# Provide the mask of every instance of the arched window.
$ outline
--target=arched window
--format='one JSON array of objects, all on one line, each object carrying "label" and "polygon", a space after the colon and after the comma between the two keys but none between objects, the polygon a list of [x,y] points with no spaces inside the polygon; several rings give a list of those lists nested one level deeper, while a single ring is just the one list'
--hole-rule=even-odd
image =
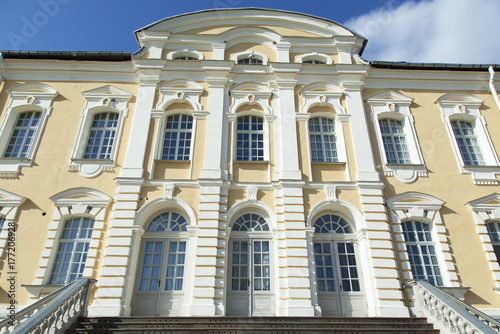
[{"label": "arched window", "polygon": [[249,57],[245,58],[238,59],[237,65],[238,64],[256,65],[262,65],[263,63],[264,62],[260,59],[256,57],[252,57],[251,54]]},{"label": "arched window", "polygon": [[189,160],[190,156],[192,132],[193,120],[192,116],[181,114],[167,116],[166,122],[161,160]]},{"label": "arched window", "polygon": [[268,59],[264,54],[259,53],[252,51],[248,51],[250,52],[242,52],[237,54],[233,56],[233,60],[238,64],[245,65],[267,65]]},{"label": "arched window", "polygon": [[163,232],[165,231],[170,232],[187,231],[187,222],[185,218],[181,215],[177,213],[173,212],[164,213],[159,215],[152,220],[148,226],[147,231],[159,232]]},{"label": "arched window", "polygon": [[266,220],[257,214],[248,213],[238,217],[233,224],[232,231],[250,232],[251,231],[269,231],[269,226]]},{"label": "arched window", "polygon": [[323,117],[314,117],[309,120],[309,130],[311,158],[311,162],[338,162],[338,158],[336,141],[334,120]]},{"label": "arched window", "polygon": [[85,148],[84,159],[111,159],[111,155],[115,139],[119,116],[117,113],[109,112],[99,113],[95,114],[90,128],[87,143]]},{"label": "arched window", "polygon": [[33,111],[26,111],[28,112],[23,112],[18,115],[16,122],[12,130],[6,149],[4,153],[4,157],[11,158],[26,158],[28,155],[32,146],[33,139],[37,131],[41,115],[41,112]]},{"label": "arched window", "polygon": [[321,60],[311,59],[307,60],[305,60],[301,63],[306,64],[326,64],[326,62]]},{"label": "arched window", "polygon": [[344,219],[334,214],[325,214],[316,219],[313,225],[315,232],[314,251],[316,271],[317,286],[319,292],[358,291],[360,291],[360,285],[355,253],[354,246],[350,240],[329,240],[321,237],[329,235],[352,233],[352,229]]},{"label": "arched window", "polygon": [[411,162],[407,144],[403,127],[403,122],[399,120],[393,119],[379,119],[379,124],[383,143],[387,161],[388,164],[410,164]]},{"label": "arched window", "polygon": [[407,221],[402,223],[402,227],[408,256],[411,268],[412,275],[414,280],[426,280],[431,284],[438,286],[443,286],[443,282],[434,243],[432,240],[430,225],[424,222],[416,221]]},{"label": "arched window", "polygon": [[472,122],[468,122],[463,120],[453,120],[449,123],[451,123],[452,128],[463,162],[465,166],[470,166],[485,165],[484,161],[478,141],[477,136],[474,131],[474,126]]},{"label": "arched window", "polygon": [[172,59],[175,60],[199,60],[196,57],[184,55],[180,55],[182,56],[176,56]]},{"label": "arched window", "polygon": [[236,141],[236,161],[264,161],[264,139],[263,118],[258,116],[242,116],[237,118]]},{"label": "arched window", "polygon": [[83,217],[79,217],[66,220],[61,235],[54,263],[50,280],[50,284],[67,284],[78,278],[82,277],[88,252],[92,233],[94,225],[94,219]]},{"label": "arched window", "polygon": [[[157,216],[150,221],[146,229],[147,237],[144,242],[142,264],[141,270],[139,274],[139,280],[138,291],[179,291],[183,289],[184,271],[186,256],[186,239],[178,233],[187,232],[187,221],[181,214],[174,212],[165,212]],[[163,231],[169,233],[160,235]]]}]

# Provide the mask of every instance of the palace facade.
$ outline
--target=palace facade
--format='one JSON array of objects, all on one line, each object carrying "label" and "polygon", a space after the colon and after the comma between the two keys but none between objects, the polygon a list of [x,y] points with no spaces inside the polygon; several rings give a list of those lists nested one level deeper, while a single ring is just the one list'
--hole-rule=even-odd
[{"label": "palace facade", "polygon": [[497,149],[500,145],[500,103],[496,91],[495,66],[367,62],[360,57],[368,40],[334,21],[298,13],[254,8],[200,11],[168,18],[134,32],[140,48],[138,52],[2,52],[0,93],[0,217],[3,227],[0,237],[0,304],[8,308],[13,285],[18,309],[80,277],[96,278],[88,314],[102,316],[138,315],[159,316],[410,316],[412,301],[411,280],[425,280],[489,314],[500,315],[500,251],[500,163]]}]

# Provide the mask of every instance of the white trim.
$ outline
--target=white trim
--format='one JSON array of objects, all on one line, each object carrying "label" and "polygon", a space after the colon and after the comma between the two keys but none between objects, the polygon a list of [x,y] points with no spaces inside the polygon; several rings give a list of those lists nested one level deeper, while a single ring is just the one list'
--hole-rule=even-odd
[{"label": "white trim", "polygon": [[472,213],[476,225],[476,229],[480,238],[495,284],[495,289],[500,289],[500,269],[499,260],[494,252],[493,246],[487,230],[486,224],[490,222],[498,222],[500,219],[500,194],[494,193],[469,202],[466,205]]},{"label": "white trim", "polygon": [[[83,92],[82,94],[85,98],[86,102],[81,114],[81,119],[75,143],[68,166],[68,170],[73,172],[77,171],[83,176],[87,178],[92,178],[98,176],[104,171],[111,171],[115,168],[117,154],[120,142],[124,121],[128,113],[128,103],[133,94],[110,85],[107,85],[102,87]],[[105,112],[118,113],[118,120],[110,159],[85,159],[84,154],[94,116],[99,113],[107,113]]]},{"label": "white trim", "polygon": [[323,62],[328,65],[334,64],[332,58],[327,55],[323,53],[313,52],[305,54],[301,55],[297,58],[297,59],[299,63],[304,63],[304,61],[313,60],[318,60]]},{"label": "white trim", "polygon": [[5,219],[2,229],[0,231],[0,258],[3,256],[8,239],[11,232],[17,231],[16,224],[17,217],[17,213],[19,208],[24,202],[27,198],[19,196],[7,191],[0,189],[0,217]]},{"label": "white trim", "polygon": [[196,58],[196,60],[204,60],[204,55],[200,52],[195,50],[189,49],[182,49],[178,50],[172,51],[167,54],[167,60],[174,60],[174,58],[181,56],[186,56]]},{"label": "white trim", "polygon": [[[376,135],[379,151],[382,161],[383,169],[386,176],[395,176],[401,181],[405,183],[412,183],[419,177],[427,177],[427,169],[425,165],[416,133],[414,123],[414,119],[409,108],[413,99],[397,92],[388,90],[365,99],[371,106],[371,117]],[[410,159],[410,164],[389,164],[384,147],[383,138],[379,122],[383,119],[395,119],[403,122],[403,131]]]},{"label": "white trim", "polygon": [[50,197],[55,207],[49,227],[44,249],[42,253],[35,279],[32,288],[28,290],[33,298],[39,298],[38,293],[40,286],[48,284],[51,274],[57,251],[60,235],[67,219],[82,217],[88,217],[94,219],[94,225],[84,271],[82,277],[92,277],[97,266],[98,249],[102,249],[102,237],[107,209],[112,200],[109,196],[95,189],[87,188],[75,188],[64,191]]},{"label": "white trim", "polygon": [[[447,94],[440,97],[436,102],[439,106],[441,110],[443,120],[456,158],[462,174],[471,174],[475,184],[484,185],[496,185],[500,183],[495,175],[500,174],[500,163],[494,148],[490,137],[486,128],[486,122],[479,109],[484,101],[472,95],[464,94]],[[477,138],[478,142],[484,161],[484,165],[478,166],[473,166],[465,165],[456,140],[451,124],[452,120],[464,120],[472,123],[474,134]]]},{"label": "white trim", "polygon": [[390,209],[390,213],[392,220],[392,229],[395,236],[394,246],[403,271],[402,282],[412,280],[410,264],[406,250],[406,245],[403,233],[402,222],[413,220],[424,222],[430,224],[432,239],[436,249],[436,255],[438,259],[444,286],[456,287],[460,286],[458,279],[456,267],[454,263],[450,252],[450,248],[447,242],[445,225],[443,224],[440,212],[444,202],[430,195],[416,192],[407,192],[392,197],[387,200],[387,205]]},{"label": "white trim", "polygon": [[[265,54],[251,50],[252,51],[246,51],[235,54],[232,58],[236,65],[238,65],[238,61],[244,59],[254,57],[252,58],[258,59],[262,61],[262,65],[268,65],[269,59]],[[246,65],[250,66],[253,66],[253,64],[247,64]],[[240,65],[244,65],[246,64],[240,64]]]},{"label": "white trim", "polygon": [[[41,136],[44,130],[48,118],[52,111],[52,106],[55,98],[59,95],[57,91],[48,85],[36,83],[28,83],[15,86],[8,90],[10,97],[10,102],[5,112],[0,128],[0,178],[12,178],[17,177],[22,167],[28,167],[32,166],[34,158],[41,140]],[[32,139],[29,150],[25,158],[3,158],[4,154],[12,133],[12,129],[14,126],[19,114],[28,111],[37,111],[41,113],[37,129]]]}]

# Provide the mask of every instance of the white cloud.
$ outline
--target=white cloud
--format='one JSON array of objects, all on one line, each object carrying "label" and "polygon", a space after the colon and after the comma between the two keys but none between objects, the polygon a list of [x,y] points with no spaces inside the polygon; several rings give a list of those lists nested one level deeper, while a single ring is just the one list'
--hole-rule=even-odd
[{"label": "white cloud", "polygon": [[396,5],[392,2],[367,14],[349,20],[345,25],[368,39],[368,43],[363,55],[365,59],[372,60],[420,62],[469,63],[479,64],[496,63],[500,64],[500,0],[431,0],[429,1],[406,1]]}]

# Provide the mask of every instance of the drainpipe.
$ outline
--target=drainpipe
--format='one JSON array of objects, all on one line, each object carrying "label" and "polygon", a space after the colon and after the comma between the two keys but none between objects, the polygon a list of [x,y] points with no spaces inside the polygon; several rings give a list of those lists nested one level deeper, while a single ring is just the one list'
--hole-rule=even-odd
[{"label": "drainpipe", "polygon": [[2,83],[4,75],[3,70],[3,53],[0,53],[0,84]]},{"label": "drainpipe", "polygon": [[489,67],[490,76],[489,85],[490,91],[492,94],[498,108],[500,111],[500,100],[497,92],[494,85],[494,80],[495,72],[492,66]]}]

